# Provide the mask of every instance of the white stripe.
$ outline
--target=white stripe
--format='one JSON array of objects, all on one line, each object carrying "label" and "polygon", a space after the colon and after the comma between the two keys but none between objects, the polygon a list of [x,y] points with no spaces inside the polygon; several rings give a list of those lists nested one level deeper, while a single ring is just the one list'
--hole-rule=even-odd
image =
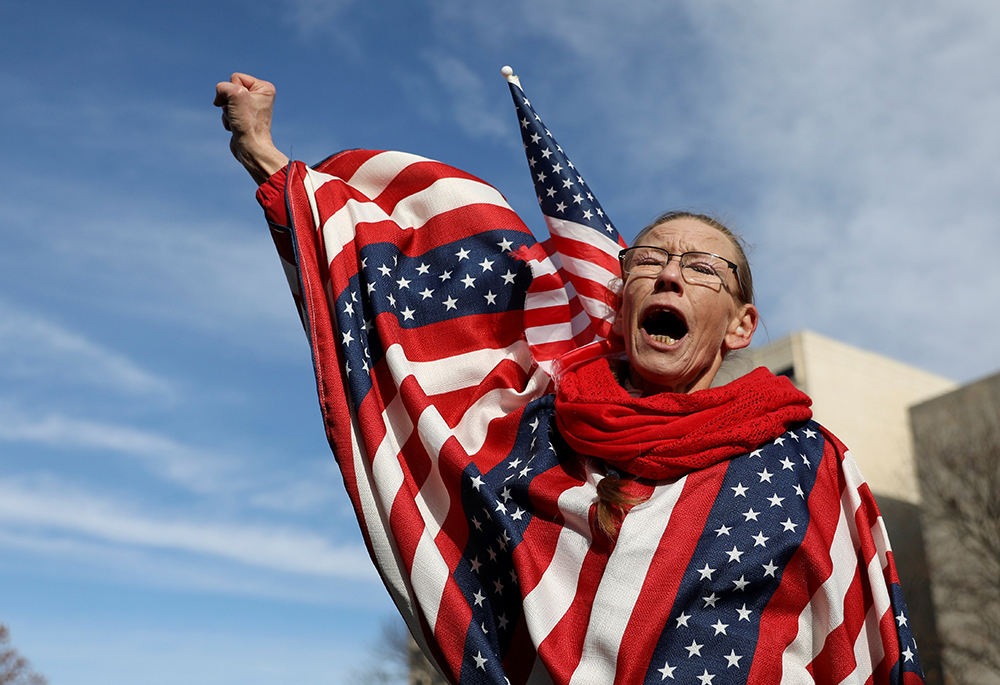
[{"label": "white stripe", "polygon": [[545,394],[549,387],[550,377],[544,369],[538,367],[521,393],[511,389],[498,389],[485,394],[465,411],[459,423],[453,432],[463,449],[470,455],[478,452],[483,448],[487,435],[489,423],[495,419],[508,415],[535,399]]},{"label": "white stripe", "polygon": [[617,255],[622,248],[618,243],[602,233],[586,225],[546,216],[545,219],[550,232],[563,238],[572,239],[598,249],[606,253],[613,261],[617,262]]},{"label": "white stripe", "polygon": [[397,607],[414,635],[419,635],[421,631],[416,612],[413,589],[405,572],[405,568],[397,546],[388,529],[388,512],[384,510],[375,494],[379,487],[373,474],[364,445],[358,439],[360,432],[356,412],[352,407],[350,412],[352,427],[351,434],[353,463],[355,480],[362,511],[362,522],[368,534],[376,561],[376,566]]},{"label": "white stripe", "polygon": [[439,468],[440,450],[452,433],[436,408],[432,404],[422,412],[418,422],[417,434],[430,458],[431,467],[427,477],[414,499],[425,525],[425,534],[432,540],[436,537],[447,514],[451,499],[442,479]]},{"label": "white stripe", "polygon": [[534,278],[538,278],[544,276],[557,273],[559,268],[554,262],[553,257],[550,255],[540,259],[532,259],[527,261],[530,267]]},{"label": "white stripe", "polygon": [[850,518],[842,507],[830,549],[832,575],[817,589],[800,615],[796,637],[782,653],[782,682],[800,682],[799,677],[808,677],[805,668],[821,650],[828,634],[844,622],[843,612],[845,598],[857,565],[857,549],[852,534],[852,511]]},{"label": "white stripe", "polygon": [[[452,429],[432,404],[422,412],[417,423],[417,433],[431,460],[431,471],[413,500],[425,526],[417,543],[411,571],[411,588],[429,625],[435,627],[443,593],[451,573],[434,541],[448,512],[450,497],[441,477],[439,467],[440,450],[446,441],[453,435],[469,455],[480,450],[485,441],[489,422],[511,412],[544,393],[549,379],[539,368],[535,373],[520,393],[512,389],[499,389],[487,393],[468,409],[457,426]],[[382,494],[382,509],[388,513],[403,481],[403,473],[397,457],[401,447],[411,435],[413,427],[400,392],[386,408],[382,416],[387,432],[376,452],[373,466],[377,491]],[[440,376],[444,368],[440,362],[414,363],[407,359],[401,345],[392,345],[386,352],[386,362],[395,381],[400,384],[415,371],[432,385],[441,384]],[[465,363],[492,356],[500,359],[513,358],[520,363],[531,363],[522,350],[512,345],[513,355],[486,350],[460,356]],[[463,382],[471,380],[466,376]]]},{"label": "white stripe", "polygon": [[583,646],[581,660],[570,681],[572,685],[614,682],[620,646],[654,556],[668,524],[674,507],[683,489],[686,477],[675,482],[656,487],[648,500],[634,507],[624,519],[616,546],[607,564],[594,600]]},{"label": "white stripe", "polygon": [[390,151],[381,153],[370,158],[363,163],[347,181],[349,185],[363,193],[366,197],[375,198],[383,192],[399,173],[412,164],[421,162],[430,161],[426,158],[406,152]]},{"label": "white stripe", "polygon": [[485,204],[510,209],[503,197],[496,189],[482,182],[463,178],[441,178],[423,190],[408,196],[396,205],[391,216],[392,220],[401,227],[418,229],[437,215],[456,209],[476,204]]},{"label": "white stripe", "polygon": [[541,326],[534,326],[526,329],[524,334],[529,345],[537,345],[547,343],[569,341],[573,340],[573,332],[571,322]]},{"label": "white stripe", "polygon": [[315,190],[327,182],[335,179],[336,177],[323,173],[315,171],[307,166],[305,175],[302,181],[303,187],[306,192],[310,205],[311,211],[313,218],[313,227],[321,226],[319,212],[315,197]]},{"label": "white stripe", "polygon": [[[546,343],[568,341],[573,340],[575,336],[591,325],[592,321],[586,310],[582,310],[568,322],[541,326],[533,326],[525,328],[525,336],[530,346]],[[586,344],[594,341],[583,341],[581,345]]]},{"label": "white stripe", "polygon": [[502,361],[511,360],[527,372],[532,363],[530,353],[524,342],[519,340],[507,347],[494,349],[481,349],[436,360],[423,362],[409,360],[400,344],[393,344],[385,350],[386,362],[400,385],[405,377],[412,374],[427,395],[436,395],[476,386],[483,382]]},{"label": "white stripe", "polygon": [[364,202],[353,199],[349,199],[342,208],[329,217],[322,227],[322,235],[327,257],[330,263],[355,239],[355,221],[364,222],[384,221],[387,216],[379,206],[371,202]]},{"label": "white stripe", "polygon": [[549,307],[568,306],[569,300],[565,289],[561,287],[556,289],[542,291],[528,292],[524,307],[525,311]]},{"label": "white stripe", "polygon": [[[408,377],[412,375],[426,395],[433,395],[479,385],[502,360],[511,359],[527,371],[533,363],[525,343],[519,342],[500,350],[481,350],[433,362],[413,362],[408,360],[402,347],[397,344],[390,346],[385,353],[386,363],[398,387]],[[451,429],[442,418],[439,423],[427,424],[442,433],[425,437],[421,434],[421,440],[430,439],[434,445],[432,457],[436,459],[438,452],[448,437],[454,436],[468,454],[474,454],[482,449],[490,422],[513,412],[545,393],[549,384],[549,376],[537,367],[520,392],[515,388],[500,388],[487,392],[465,410],[459,423]]]},{"label": "white stripe", "polygon": [[582,259],[568,256],[564,254],[562,259],[563,265],[563,269],[577,277],[589,281],[605,289],[609,289],[609,285],[615,280],[619,278],[619,274],[608,270],[592,262]]},{"label": "white stripe", "polygon": [[523,613],[536,650],[567,611],[575,598],[580,569],[592,542],[589,524],[589,508],[596,500],[596,486],[592,479],[583,484],[566,490],[559,496],[558,507],[566,522],[561,529],[553,556],[537,585],[523,600]]},{"label": "white stripe", "polygon": [[[574,336],[587,329],[587,327],[592,325],[591,317],[585,309],[574,316],[570,323],[574,334]],[[581,342],[581,344],[586,344],[593,341],[587,340]]]},{"label": "white stripe", "polygon": [[[884,655],[879,626],[879,615],[873,605],[866,613],[863,625],[854,643],[853,648],[855,667],[853,671],[840,682],[846,684],[864,684],[873,671],[873,664],[881,661]],[[869,565],[868,573],[872,572],[871,565]],[[877,557],[872,561],[877,563]],[[883,585],[880,580],[879,585]]]},{"label": "white stripe", "polygon": [[431,469],[414,500],[424,524],[413,561],[411,579],[420,605],[429,624],[435,627],[442,597],[451,572],[434,541],[448,513],[451,499],[440,473],[439,465],[440,451],[449,438],[454,436],[468,455],[477,452],[485,442],[489,421],[506,415],[543,393],[548,383],[548,378],[539,370],[534,374],[523,394],[509,389],[496,390],[485,395],[465,412],[458,426],[451,430],[434,405],[425,408],[418,421],[417,433],[431,460]]},{"label": "white stripe", "polygon": [[415,591],[418,603],[429,625],[435,632],[441,600],[449,575],[449,569],[434,541],[425,528],[419,539],[414,556],[411,575],[411,583]]},{"label": "white stripe", "polygon": [[[888,563],[887,553],[890,549],[888,537],[880,514],[864,534],[870,538],[875,548],[875,554],[868,564],[868,579],[871,586],[874,609],[879,617],[891,609],[891,596],[883,572]],[[852,456],[847,451],[842,463],[846,484],[842,498],[842,508],[852,510],[850,521],[854,541],[860,556],[860,537],[863,531],[858,531],[854,513],[864,505],[858,487],[864,484],[863,476]]]},{"label": "white stripe", "polygon": [[[381,414],[387,432],[378,447],[372,460],[372,474],[387,534],[389,533],[389,516],[396,496],[404,481],[404,475],[398,459],[400,446],[406,442],[412,433],[413,425],[406,411],[401,394],[397,394]],[[449,571],[425,526],[417,544],[412,565],[409,588],[429,625],[433,627],[436,622],[443,590]],[[398,556],[392,562],[399,565],[401,573],[405,568]]]},{"label": "white stripe", "polygon": [[[783,654],[783,682],[799,682],[799,676],[806,679],[801,682],[811,682],[804,668],[822,650],[826,636],[842,624],[845,598],[861,553],[860,533],[857,529],[855,515],[863,502],[858,488],[864,481],[856,464],[848,452],[842,463],[846,485],[841,497],[841,514],[831,547],[831,552],[834,574],[816,592],[799,618],[799,633]],[[877,552],[861,572],[868,575],[862,582],[868,583],[874,602],[865,616],[864,623],[853,646],[856,668],[841,682],[846,683],[864,683],[872,673],[873,667],[885,657],[879,623],[880,619],[891,606],[891,597],[885,582],[883,570],[887,563],[888,542],[880,516],[865,533],[872,536]]]},{"label": "white stripe", "polygon": [[580,295],[579,298],[588,314],[593,318],[606,322],[610,325],[613,325],[617,313],[606,302],[590,298]]},{"label": "white stripe", "polygon": [[[356,412],[352,407],[350,412],[352,425],[351,436],[355,481],[362,510],[362,524],[366,530],[377,562],[376,566],[394,602],[423,653],[441,670],[432,656],[416,613],[416,596],[405,570],[402,558],[388,527],[388,510],[383,510],[373,492],[378,488],[369,465],[364,446],[356,440],[360,433]],[[392,500],[396,493],[392,492]]]}]

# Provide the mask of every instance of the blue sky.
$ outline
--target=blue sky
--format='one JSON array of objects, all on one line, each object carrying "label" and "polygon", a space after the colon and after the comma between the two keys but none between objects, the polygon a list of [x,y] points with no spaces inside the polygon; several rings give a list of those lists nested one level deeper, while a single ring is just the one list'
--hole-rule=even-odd
[{"label": "blue sky", "polygon": [[512,64],[530,98],[626,237],[666,208],[709,210],[729,219],[750,241],[762,316],[771,340],[804,327],[964,382],[1000,370],[1000,230],[1000,87],[1000,11],[990,2],[881,2],[527,0],[520,2],[277,0],[271,2],[38,2],[2,4],[0,199],[0,615],[19,647],[54,684],[348,683],[393,610],[370,564],[323,435],[306,345],[247,175],[232,159],[213,99],[215,83],[238,69],[273,81],[278,88],[274,141],[290,156],[313,163],[344,147],[400,148],[459,166],[495,184],[533,228],[541,227],[501,66]]}]

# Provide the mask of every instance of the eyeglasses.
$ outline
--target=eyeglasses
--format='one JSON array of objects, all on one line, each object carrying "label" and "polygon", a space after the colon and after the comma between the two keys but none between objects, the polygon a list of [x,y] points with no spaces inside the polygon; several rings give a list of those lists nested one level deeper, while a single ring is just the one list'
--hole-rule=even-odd
[{"label": "eyeglasses", "polygon": [[661,248],[650,246],[638,246],[624,249],[619,252],[619,260],[623,273],[640,277],[657,277],[674,257],[678,258],[682,276],[685,282],[698,285],[721,286],[729,290],[725,282],[726,269],[732,270],[741,289],[737,264],[712,253],[693,251],[680,254],[673,254]]}]

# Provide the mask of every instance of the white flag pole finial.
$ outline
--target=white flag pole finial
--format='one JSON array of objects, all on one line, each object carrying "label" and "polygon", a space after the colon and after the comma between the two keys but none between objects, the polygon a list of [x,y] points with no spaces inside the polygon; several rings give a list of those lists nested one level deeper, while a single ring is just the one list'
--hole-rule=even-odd
[{"label": "white flag pole finial", "polygon": [[519,79],[514,73],[512,68],[509,66],[504,66],[501,70],[501,74],[507,81],[516,85],[520,88],[521,86]]}]

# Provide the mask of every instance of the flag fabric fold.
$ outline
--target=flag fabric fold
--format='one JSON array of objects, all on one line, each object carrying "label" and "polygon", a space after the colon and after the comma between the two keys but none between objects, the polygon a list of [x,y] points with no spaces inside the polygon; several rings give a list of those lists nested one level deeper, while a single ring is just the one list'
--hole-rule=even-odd
[{"label": "flag fabric fold", "polygon": [[[553,427],[552,370],[561,354],[594,342],[600,353],[614,349],[607,310],[621,237],[596,209],[546,209],[548,185],[539,193],[552,237],[539,244],[495,189],[468,174],[438,162],[403,153],[351,150],[311,168],[295,161],[259,190],[310,343],[324,425],[374,563],[415,637],[450,681],[458,683],[619,683],[922,682],[889,547],[872,497],[843,446],[815,423],[797,426],[757,449],[673,480],[632,482],[631,489],[646,500],[628,512],[616,542],[594,532],[593,512],[601,465],[567,451]],[[556,142],[519,114],[523,133],[534,143],[536,189],[557,177],[583,201],[589,192],[581,179],[567,177]]]}]

